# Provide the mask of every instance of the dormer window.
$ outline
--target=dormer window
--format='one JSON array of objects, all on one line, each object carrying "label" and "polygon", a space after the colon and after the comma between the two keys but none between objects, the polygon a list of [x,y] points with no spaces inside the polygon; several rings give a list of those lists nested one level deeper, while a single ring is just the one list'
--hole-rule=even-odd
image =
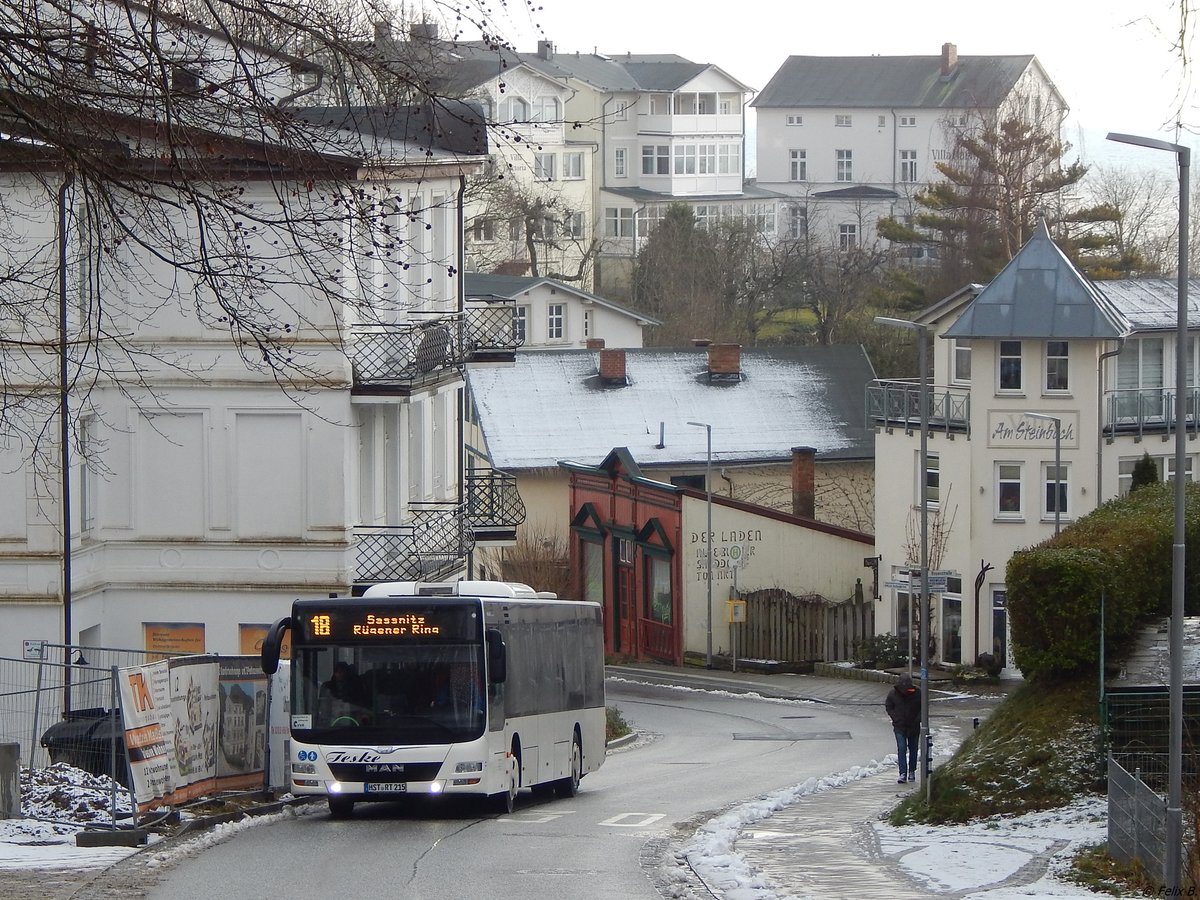
[{"label": "dormer window", "polygon": [[500,104],[500,119],[505,122],[512,123],[528,122],[530,118],[529,104],[522,98],[508,95]]}]

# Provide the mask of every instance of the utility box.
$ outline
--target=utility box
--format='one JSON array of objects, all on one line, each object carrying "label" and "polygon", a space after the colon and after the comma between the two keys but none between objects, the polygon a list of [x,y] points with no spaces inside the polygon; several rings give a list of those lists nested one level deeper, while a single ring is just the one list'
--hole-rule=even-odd
[{"label": "utility box", "polygon": [[746,600],[727,600],[728,620],[729,624],[738,624],[746,622]]},{"label": "utility box", "polygon": [[10,743],[0,743],[0,818],[20,818],[22,814],[21,809],[20,772],[20,744],[14,742]]}]

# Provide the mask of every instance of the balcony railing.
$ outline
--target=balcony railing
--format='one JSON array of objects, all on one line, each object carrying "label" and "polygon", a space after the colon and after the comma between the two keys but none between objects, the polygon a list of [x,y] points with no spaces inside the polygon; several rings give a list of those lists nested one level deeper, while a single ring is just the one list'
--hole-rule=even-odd
[{"label": "balcony railing", "polygon": [[468,306],[465,313],[465,350],[469,361],[511,361],[517,349],[525,342],[515,331],[513,315],[516,303],[509,301]]},{"label": "balcony railing", "polygon": [[[1123,434],[1132,434],[1140,436],[1146,433],[1156,434],[1173,433],[1177,418],[1177,393],[1173,390],[1154,388],[1150,389],[1108,391],[1105,395],[1106,416],[1104,430],[1106,435]],[[1200,433],[1198,425],[1198,411],[1200,407],[1200,388],[1188,388],[1182,393],[1185,405],[1185,430],[1193,434]]]},{"label": "balcony railing", "polygon": [[[915,380],[877,380],[867,386],[866,403],[868,425],[912,429],[919,428],[921,415],[919,382]],[[970,434],[970,388],[955,388],[930,385],[929,392],[928,422],[930,429],[950,433]]]},{"label": "balcony railing", "polygon": [[463,321],[461,314],[427,314],[414,320],[392,325],[359,325],[352,328],[349,352],[353,366],[355,387],[410,387],[414,384],[435,379],[464,362]]},{"label": "balcony railing", "polygon": [[493,470],[483,470],[468,473],[465,478],[466,512],[468,523],[478,539],[501,537],[515,539],[516,527],[525,521],[526,509],[518,491],[515,478],[510,474]]},{"label": "balcony railing", "polygon": [[466,517],[464,504],[454,503],[415,503],[410,505],[412,520],[409,524],[396,526],[364,526],[355,529],[355,582],[369,584],[389,581],[440,580],[463,568],[467,555],[474,546],[473,534]]}]

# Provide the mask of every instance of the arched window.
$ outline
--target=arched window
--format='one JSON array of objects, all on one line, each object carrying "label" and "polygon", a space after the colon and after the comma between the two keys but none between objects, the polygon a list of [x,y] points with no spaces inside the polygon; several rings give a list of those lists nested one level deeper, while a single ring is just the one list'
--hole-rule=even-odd
[{"label": "arched window", "polygon": [[503,122],[528,122],[530,118],[530,110],[529,105],[522,97],[508,96],[501,101],[499,120]]}]

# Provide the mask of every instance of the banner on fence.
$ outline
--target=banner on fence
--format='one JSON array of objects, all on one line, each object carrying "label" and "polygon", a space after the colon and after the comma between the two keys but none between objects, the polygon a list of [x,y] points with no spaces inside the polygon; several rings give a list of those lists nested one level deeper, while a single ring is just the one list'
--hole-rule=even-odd
[{"label": "banner on fence", "polygon": [[266,730],[266,681],[254,657],[217,658],[208,656],[182,657],[120,669],[121,706],[131,770],[134,796],[140,812],[162,804],[175,804],[219,790],[258,786],[262,783]]}]

